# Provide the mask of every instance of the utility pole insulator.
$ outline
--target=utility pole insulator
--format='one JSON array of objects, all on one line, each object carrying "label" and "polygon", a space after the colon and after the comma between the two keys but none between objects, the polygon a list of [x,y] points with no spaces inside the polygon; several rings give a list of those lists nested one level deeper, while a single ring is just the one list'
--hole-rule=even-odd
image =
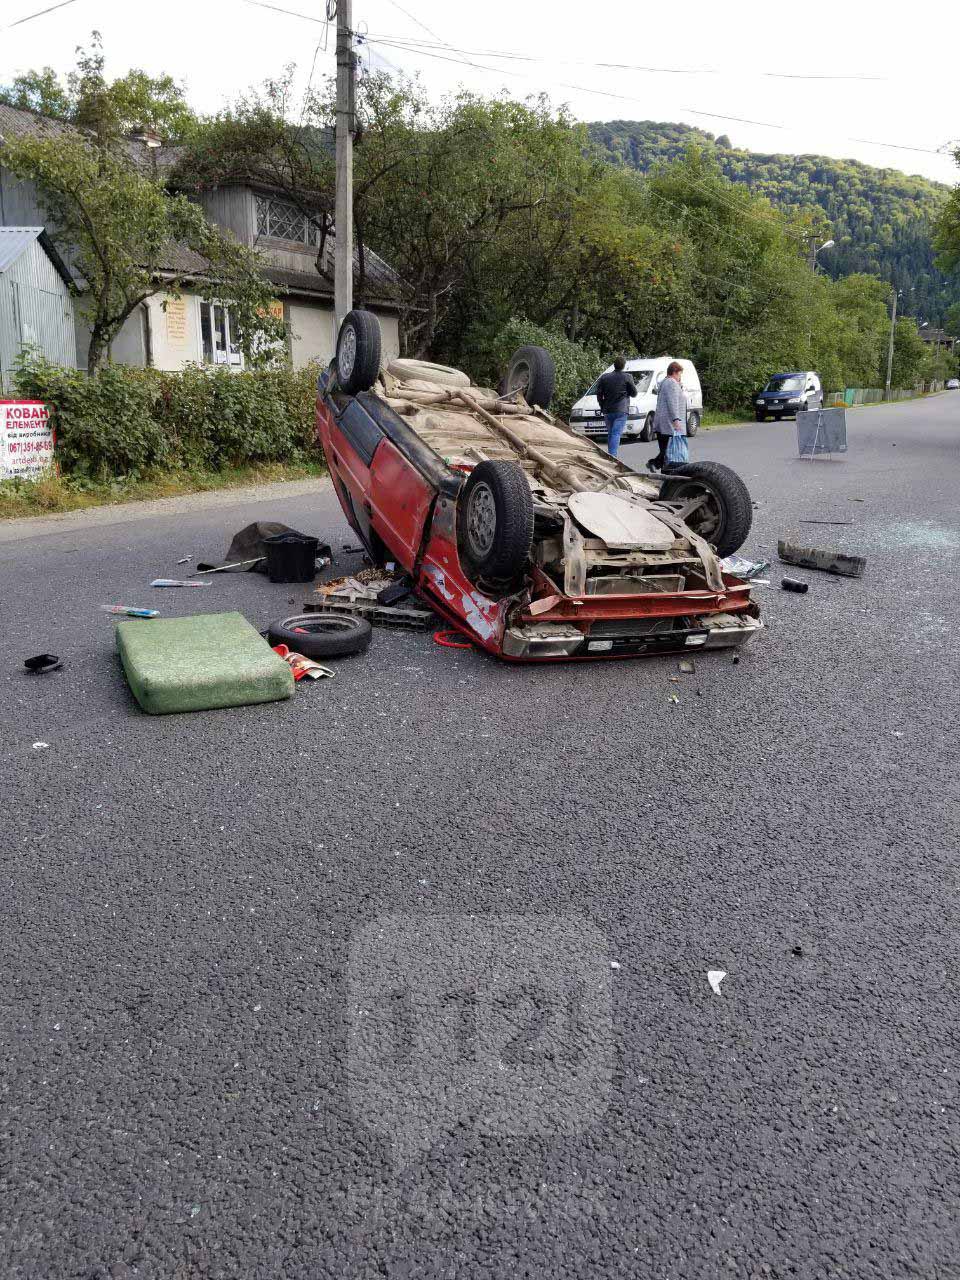
[{"label": "utility pole insulator", "polygon": [[337,334],[344,318],[353,306],[353,136],[355,125],[355,62],[352,44],[352,0],[337,0],[336,11],[337,34],[336,39],[336,120],[335,131],[336,153],[335,242],[335,295],[334,302]]}]

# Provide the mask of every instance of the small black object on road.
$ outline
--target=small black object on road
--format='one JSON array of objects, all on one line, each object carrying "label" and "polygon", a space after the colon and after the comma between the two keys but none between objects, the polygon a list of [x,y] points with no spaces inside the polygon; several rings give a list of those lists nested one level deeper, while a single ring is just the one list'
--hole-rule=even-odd
[{"label": "small black object on road", "polygon": [[29,658],[24,661],[24,665],[31,673],[40,674],[50,672],[61,669],[63,664],[58,655],[48,653],[44,653]]},{"label": "small black object on road", "polygon": [[809,589],[809,584],[794,578],[784,577],[781,584],[783,590],[796,593],[806,593]]}]

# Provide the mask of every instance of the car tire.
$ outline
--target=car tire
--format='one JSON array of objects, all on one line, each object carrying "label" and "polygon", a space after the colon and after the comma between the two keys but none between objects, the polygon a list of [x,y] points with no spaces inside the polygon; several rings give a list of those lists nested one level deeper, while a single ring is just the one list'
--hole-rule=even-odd
[{"label": "car tire", "polygon": [[697,435],[701,424],[701,419],[700,415],[697,411],[693,411],[688,415],[687,422],[687,436],[692,438]]},{"label": "car tire", "polygon": [[388,363],[386,371],[403,381],[418,380],[428,381],[440,386],[456,388],[468,388],[471,384],[469,376],[465,373],[452,367],[408,358],[397,358]]},{"label": "car tire", "polygon": [[766,422],[766,414],[761,412],[757,412],[755,416],[758,423]]},{"label": "car tire", "polygon": [[505,378],[506,394],[519,390],[529,405],[547,409],[553,397],[556,383],[556,369],[554,359],[546,349],[532,344],[518,348],[510,360]]},{"label": "car tire", "polygon": [[269,626],[268,639],[271,646],[284,644],[292,651],[314,660],[351,655],[362,652],[368,648],[372,637],[372,626],[366,619],[349,615],[313,613],[292,616]]},{"label": "car tire", "polygon": [[380,323],[376,315],[368,311],[356,309],[349,312],[344,319],[339,331],[335,361],[338,386],[349,395],[372,389],[380,373],[382,348]]},{"label": "car tire", "polygon": [[524,471],[516,462],[486,459],[474,467],[459,494],[457,505],[457,531],[460,560],[471,579],[486,578],[500,581],[514,579],[528,564],[533,539],[534,515],[532,494]]},{"label": "car tire", "polygon": [[714,545],[719,556],[724,557],[734,553],[742,546],[749,534],[752,522],[752,503],[748,489],[739,475],[727,466],[714,462],[679,464],[664,482],[660,491],[660,498],[669,501],[680,501],[704,492],[709,500],[700,513],[693,513],[688,522],[692,530]]},{"label": "car tire", "polygon": [[654,436],[654,420],[655,416],[653,412],[649,412],[646,416],[639,438],[644,442],[648,442],[652,440]]}]

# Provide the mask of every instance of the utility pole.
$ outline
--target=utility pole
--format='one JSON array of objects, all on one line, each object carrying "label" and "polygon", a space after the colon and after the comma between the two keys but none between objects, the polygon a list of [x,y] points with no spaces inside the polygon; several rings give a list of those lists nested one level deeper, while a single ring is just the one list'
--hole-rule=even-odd
[{"label": "utility pole", "polygon": [[353,137],[355,129],[355,73],[352,43],[352,0],[336,0],[336,116],[335,133],[336,157],[335,236],[335,295],[334,302],[337,333],[343,320],[353,305]]},{"label": "utility pole", "polygon": [[885,399],[890,401],[891,395],[892,367],[894,348],[894,339],[897,310],[898,292],[894,286],[892,305],[891,321],[888,350],[885,391]]}]

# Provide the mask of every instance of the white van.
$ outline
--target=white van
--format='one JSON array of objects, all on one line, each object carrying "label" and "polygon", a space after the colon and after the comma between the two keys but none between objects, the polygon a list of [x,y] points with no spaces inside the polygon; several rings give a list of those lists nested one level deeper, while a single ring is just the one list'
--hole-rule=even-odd
[{"label": "white van", "polygon": [[[638,396],[630,401],[627,424],[622,439],[634,439],[649,440],[653,438],[653,422],[658,390],[674,357],[659,357],[651,359],[633,358],[626,360],[625,372],[631,375],[637,387]],[[572,407],[569,426],[578,434],[606,437],[606,427],[596,398],[596,381]],[[703,401],[699,376],[691,361],[682,358],[678,362],[682,367],[681,384],[687,396],[688,404],[687,431],[689,436],[696,435],[702,419]],[[613,370],[612,364],[604,373]]]}]

